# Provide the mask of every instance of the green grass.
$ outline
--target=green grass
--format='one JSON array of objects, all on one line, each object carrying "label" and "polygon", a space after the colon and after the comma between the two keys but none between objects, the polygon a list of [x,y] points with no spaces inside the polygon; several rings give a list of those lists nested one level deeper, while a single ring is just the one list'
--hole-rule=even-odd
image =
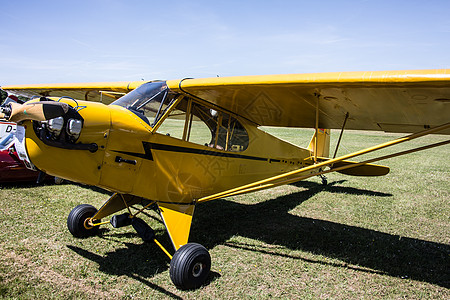
[{"label": "green grass", "polygon": [[[318,178],[251,194],[214,201],[197,206],[190,239],[209,248],[213,262],[211,275],[206,285],[196,291],[179,291],[172,284],[169,277],[169,261],[158,247],[152,244],[144,244],[130,227],[118,229],[105,226],[99,236],[86,239],[74,239],[67,230],[66,219],[72,207],[82,203],[89,203],[99,207],[110,195],[102,190],[74,184],[54,185],[0,185],[0,298],[11,299],[151,299],[155,298],[196,299],[266,299],[270,298],[293,299],[386,299],[450,299],[450,264],[449,145],[389,160],[383,163],[392,168],[388,176],[372,178],[352,177],[330,173],[327,186],[322,186]],[[388,140],[396,136],[367,132],[349,132],[344,136],[342,154]],[[309,142],[311,131],[267,128],[268,131],[304,146]],[[167,248],[171,244],[156,213],[150,210],[144,218],[155,230],[158,238]],[[432,136],[414,142],[409,146],[419,146],[426,142],[436,142],[446,138],[442,136]],[[409,148],[407,144],[396,146],[395,152]],[[333,132],[333,144],[338,133]]]}]

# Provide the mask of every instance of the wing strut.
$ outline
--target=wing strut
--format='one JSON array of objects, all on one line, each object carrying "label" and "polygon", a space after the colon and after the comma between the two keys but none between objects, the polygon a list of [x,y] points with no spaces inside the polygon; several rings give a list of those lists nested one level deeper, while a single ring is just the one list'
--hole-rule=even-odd
[{"label": "wing strut", "polygon": [[345,116],[345,117],[340,134],[338,140],[333,157],[333,160],[336,156],[340,145],[341,139],[342,138],[346,123],[349,117],[349,112],[347,112]]},{"label": "wing strut", "polygon": [[[444,145],[450,143],[450,141],[447,141],[426,146],[382,157],[372,159],[359,163],[347,165],[337,168],[333,168],[326,171],[314,172],[314,170],[331,165],[338,162],[375,151],[418,138],[423,136],[441,131],[450,128],[450,123],[445,124],[400,138],[371,147],[332,159],[327,160],[313,165],[265,179],[249,184],[225,191],[201,198],[196,201],[199,203],[214,200],[220,198],[256,191],[299,181],[311,177],[331,172],[343,170],[376,161],[410,153],[435,147]],[[294,177],[292,176],[307,172],[305,175]]]},{"label": "wing strut", "polygon": [[318,144],[319,126],[319,103],[320,95],[318,94],[316,94],[316,106],[315,125],[315,137],[314,160],[315,165],[317,162]]},{"label": "wing strut", "polygon": [[357,163],[349,164],[327,170],[296,177],[273,183],[270,183],[253,188],[246,189],[236,192],[232,193],[226,196],[233,196],[256,191],[263,189],[272,188],[278,186],[292,183],[300,181],[314,176],[318,176],[326,174],[332,172],[339,172],[347,169],[354,168],[365,165],[377,161],[391,158],[420,151],[448,144],[450,144],[450,140],[445,141],[429,145],[392,154],[364,161]]}]

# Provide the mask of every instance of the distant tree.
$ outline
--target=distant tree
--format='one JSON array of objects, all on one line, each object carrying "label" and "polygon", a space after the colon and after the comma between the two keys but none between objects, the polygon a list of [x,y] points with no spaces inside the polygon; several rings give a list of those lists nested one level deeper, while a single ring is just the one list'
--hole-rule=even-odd
[{"label": "distant tree", "polygon": [[7,97],[8,95],[6,92],[0,89],[0,104],[2,104]]},{"label": "distant tree", "polygon": [[[8,93],[3,90],[0,89],[0,106],[3,103],[8,96]],[[28,102],[26,101],[30,100],[30,98],[22,96],[17,96],[18,99],[24,102]]]},{"label": "distant tree", "polygon": [[26,102],[31,99],[28,97],[21,96],[17,96],[19,100],[24,101],[22,102]]}]

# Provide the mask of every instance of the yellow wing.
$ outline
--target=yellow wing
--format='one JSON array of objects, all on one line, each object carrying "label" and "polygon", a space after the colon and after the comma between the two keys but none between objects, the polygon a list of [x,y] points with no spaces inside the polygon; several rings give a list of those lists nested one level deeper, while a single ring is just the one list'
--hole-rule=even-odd
[{"label": "yellow wing", "polygon": [[[341,127],[347,113],[349,117],[346,125],[346,129],[373,130],[381,130],[391,132],[413,132],[443,124],[449,121],[450,109],[450,69],[434,70],[324,73],[281,75],[248,76],[181,80],[173,80],[166,82],[172,90],[192,95],[217,105],[244,117],[259,125],[314,128],[315,122],[317,99],[319,104],[319,127],[337,129]],[[108,104],[122,95],[141,85],[143,81],[125,82],[88,83],[13,86],[5,86],[1,89],[19,95],[68,96],[78,99],[98,101]]]},{"label": "yellow wing", "polygon": [[38,96],[50,96],[59,97],[66,96],[74,98],[74,99],[100,102],[108,104],[114,101],[125,94],[144,83],[141,81],[136,81],[134,82],[108,82],[86,83],[73,83],[51,84],[18,85],[12,86],[2,86],[1,88],[6,91],[13,94],[27,97]]},{"label": "yellow wing", "polygon": [[234,112],[260,125],[271,126],[315,128],[315,122],[317,98],[319,101],[319,127],[336,129],[341,127],[346,113],[350,113],[346,128],[364,130],[380,130],[394,132],[412,132],[449,122],[450,112],[450,69],[439,70],[329,73],[253,76],[195,79],[190,79],[167,82],[171,89],[195,96]]}]

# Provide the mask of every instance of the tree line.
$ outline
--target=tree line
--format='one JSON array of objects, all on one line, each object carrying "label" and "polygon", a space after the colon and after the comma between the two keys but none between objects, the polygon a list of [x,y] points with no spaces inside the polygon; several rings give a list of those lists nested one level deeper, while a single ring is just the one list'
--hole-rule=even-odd
[{"label": "tree line", "polygon": [[0,104],[2,104],[7,97],[8,95],[6,92],[0,89]]}]

